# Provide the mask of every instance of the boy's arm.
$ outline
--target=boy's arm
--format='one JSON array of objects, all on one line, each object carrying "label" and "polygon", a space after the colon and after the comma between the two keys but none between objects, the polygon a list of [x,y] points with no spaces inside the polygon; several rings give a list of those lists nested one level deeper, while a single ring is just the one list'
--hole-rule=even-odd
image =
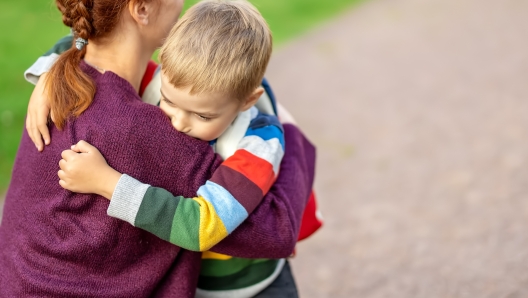
[{"label": "boy's arm", "polygon": [[[107,197],[111,196],[111,202],[108,211],[109,215],[126,221],[135,226],[150,232],[163,239],[186,249],[197,251],[206,251],[230,234],[255,209],[276,179],[284,151],[284,138],[282,128],[275,116],[262,115],[253,120],[254,127],[246,132],[246,136],[239,142],[237,151],[223,162],[210,179],[200,187],[195,198],[176,197],[166,190],[142,183],[127,175],[122,175],[111,191],[102,191],[94,189],[68,189],[74,191],[95,192]],[[102,170],[91,170],[100,174]],[[103,180],[96,183],[103,184]]]},{"label": "boy's arm", "polygon": [[[173,195],[169,192],[163,189],[143,184],[129,176],[123,175],[113,193],[108,211],[109,215],[126,221],[137,227],[150,232],[165,240],[184,248],[195,251],[204,251],[208,250],[230,234],[242,223],[261,201],[276,179],[280,163],[284,154],[283,146],[284,142],[282,127],[276,119],[272,125],[267,125],[248,130],[245,137],[239,142],[238,149],[234,154],[226,159],[214,173],[210,180],[200,187],[197,193],[197,197],[191,199]],[[264,117],[255,120],[266,121]]]},{"label": "boy's arm", "polygon": [[47,145],[50,143],[50,137],[49,130],[47,125],[50,114],[50,110],[49,103],[44,94],[44,83],[45,79],[41,80],[39,79],[46,75],[61,53],[71,47],[73,38],[72,34],[62,38],[49,50],[43,55],[24,72],[25,79],[32,84],[36,85],[31,95],[28,107],[26,122],[26,129],[31,139],[39,152],[44,149],[44,144]]},{"label": "boy's arm", "polygon": [[279,177],[261,203],[248,218],[229,236],[211,249],[211,251],[236,257],[247,258],[282,258],[290,256],[294,249],[299,232],[301,220],[305,206],[310,194],[314,179],[315,165],[315,147],[308,141],[297,127],[291,124],[284,124],[285,142],[285,154],[281,164]]}]

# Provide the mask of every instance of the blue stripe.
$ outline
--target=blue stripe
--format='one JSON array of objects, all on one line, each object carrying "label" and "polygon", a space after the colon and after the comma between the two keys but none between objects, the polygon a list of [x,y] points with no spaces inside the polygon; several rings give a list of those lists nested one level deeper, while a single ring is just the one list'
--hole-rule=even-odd
[{"label": "blue stripe", "polygon": [[158,64],[158,65],[153,75],[154,76],[155,75],[161,71],[161,64]]},{"label": "blue stripe", "polygon": [[265,127],[254,129],[252,128],[248,129],[245,136],[257,136],[261,138],[265,141],[275,138],[277,138],[279,141],[284,151],[285,145],[284,135],[283,133],[278,127],[274,126],[267,126]]},{"label": "blue stripe", "polygon": [[272,125],[278,127],[282,132],[283,128],[282,125],[276,116],[265,114],[261,112],[259,112],[257,116],[251,120],[250,125],[249,123],[249,128],[254,128],[254,129],[267,126],[271,126]]},{"label": "blue stripe", "polygon": [[211,181],[207,181],[206,184],[200,187],[197,193],[198,195],[203,197],[206,201],[210,202],[214,207],[216,212],[224,224],[229,234],[245,220],[248,216],[246,209],[223,187]]},{"label": "blue stripe", "polygon": [[263,78],[261,85],[262,85],[265,90],[265,91],[270,99],[270,100],[276,116],[278,114],[276,104],[276,100],[273,92],[269,83],[266,78]]}]

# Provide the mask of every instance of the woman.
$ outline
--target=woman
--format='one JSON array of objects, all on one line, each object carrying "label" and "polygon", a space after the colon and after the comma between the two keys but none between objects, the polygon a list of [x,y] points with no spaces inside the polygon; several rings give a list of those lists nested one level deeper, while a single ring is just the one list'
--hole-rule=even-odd
[{"label": "woman", "polygon": [[[91,195],[73,194],[62,189],[57,182],[58,162],[62,151],[83,138],[98,148],[111,166],[140,180],[189,197],[209,178],[220,162],[208,145],[173,130],[169,121],[157,108],[141,103],[137,93],[148,62],[154,50],[159,46],[180,13],[183,0],[57,0],[64,23],[73,28],[78,42],[61,56],[48,75],[46,87],[56,125],[49,130],[54,140],[41,154],[36,150],[27,133],[23,135],[6,199],[3,222],[0,228],[0,297],[36,296],[165,297],[193,297],[195,289],[201,254],[182,250],[153,236],[106,216],[107,203]],[[285,124],[286,150],[279,177],[271,192],[249,218],[231,236],[214,248],[215,252],[250,258],[283,258],[290,254],[294,246],[304,205],[309,194],[313,178],[314,149],[294,126]]]}]

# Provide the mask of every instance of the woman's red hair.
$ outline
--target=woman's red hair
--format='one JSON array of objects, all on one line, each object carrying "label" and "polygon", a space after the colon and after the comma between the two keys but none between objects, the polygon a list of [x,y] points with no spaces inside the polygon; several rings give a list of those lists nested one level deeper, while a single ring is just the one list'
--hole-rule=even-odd
[{"label": "woman's red hair", "polygon": [[90,106],[96,91],[95,85],[91,78],[80,69],[80,62],[86,52],[86,45],[79,51],[75,46],[75,39],[80,38],[87,40],[92,40],[106,36],[116,27],[122,11],[131,0],[56,0],[56,4],[62,14],[63,23],[72,29],[74,36],[74,40],[71,48],[60,55],[50,70],[45,83],[45,91],[50,101],[55,124],[59,129],[63,128],[68,118],[72,116],[77,117]]}]

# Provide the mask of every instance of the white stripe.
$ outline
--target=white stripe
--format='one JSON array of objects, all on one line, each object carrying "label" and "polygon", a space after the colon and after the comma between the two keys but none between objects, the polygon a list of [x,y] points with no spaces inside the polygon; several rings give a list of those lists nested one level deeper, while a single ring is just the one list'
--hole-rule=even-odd
[{"label": "white stripe", "polygon": [[107,215],[126,221],[133,225],[141,204],[146,192],[150,185],[144,184],[133,178],[125,174],[123,174],[120,178],[112,196],[109,206],[107,210]]},{"label": "white stripe", "polygon": [[257,102],[255,106],[262,112],[269,115],[275,115],[275,114],[271,100],[268,95],[266,91],[265,90]]},{"label": "white stripe", "polygon": [[273,170],[276,176],[278,175],[279,166],[284,155],[284,152],[281,144],[278,138],[273,138],[266,141],[259,137],[254,135],[244,137],[238,145],[238,149],[243,149],[249,152],[258,157],[267,161],[273,166]]},{"label": "white stripe", "polygon": [[247,111],[249,111],[251,116],[251,120],[253,120],[259,115],[259,111],[256,107],[252,107],[252,108]]},{"label": "white stripe", "polygon": [[160,92],[161,84],[161,78],[160,71],[156,71],[152,78],[152,79],[146,87],[142,96],[142,101],[149,104],[153,105],[157,105],[161,98],[161,90]]},{"label": "white stripe", "polygon": [[39,79],[42,74],[49,71],[54,63],[58,59],[59,55],[55,53],[53,53],[48,56],[42,56],[38,58],[36,62],[27,69],[24,73],[24,78],[30,83],[36,85]]},{"label": "white stripe", "polygon": [[248,111],[240,112],[235,120],[221,136],[217,140],[215,147],[215,152],[219,154],[224,160],[233,154],[237,150],[237,146],[239,142],[245,135],[251,120],[251,114],[250,110],[246,110]]}]

